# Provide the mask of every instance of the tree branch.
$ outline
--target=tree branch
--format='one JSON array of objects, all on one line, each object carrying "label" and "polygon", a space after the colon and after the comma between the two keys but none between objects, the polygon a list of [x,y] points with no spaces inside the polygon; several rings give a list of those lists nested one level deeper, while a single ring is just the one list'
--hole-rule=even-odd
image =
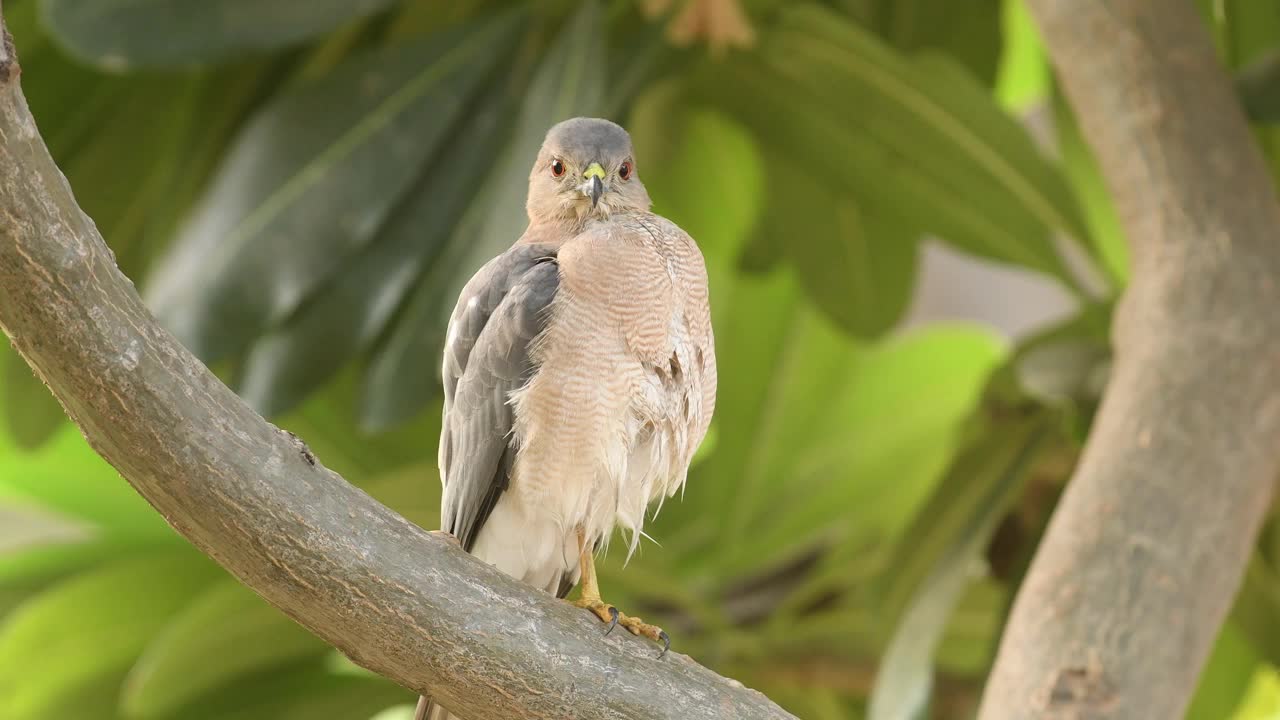
[{"label": "tree branch", "polygon": [[23,97],[11,38],[5,30],[0,60],[0,323],[16,348],[51,389],[94,448],[185,537],[264,598],[360,664],[416,692],[427,692],[464,716],[477,718],[634,719],[791,718],[765,697],[674,653],[659,661],[652,645],[622,632],[604,638],[602,625],[585,613],[515,581],[464,552],[446,536],[423,531],[322,466],[298,440],[261,419],[155,322],[90,221],[82,212],[43,143]]},{"label": "tree branch", "polygon": [[1116,364],[1081,462],[1066,490],[1013,608],[981,710],[980,718],[1181,718],[1239,584],[1280,469],[1280,222],[1276,193],[1237,99],[1191,1],[1159,0],[1030,0],[1031,8],[1117,205],[1132,247],[1132,280],[1113,323]]}]

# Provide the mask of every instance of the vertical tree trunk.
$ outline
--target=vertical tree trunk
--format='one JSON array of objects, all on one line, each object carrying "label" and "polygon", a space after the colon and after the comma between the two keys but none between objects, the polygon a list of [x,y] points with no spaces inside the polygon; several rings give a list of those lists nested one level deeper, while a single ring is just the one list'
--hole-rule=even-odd
[{"label": "vertical tree trunk", "polygon": [[983,701],[980,718],[1121,718],[1173,720],[1182,716],[1214,640],[1232,602],[1280,470],[1280,208],[1267,169],[1192,0],[1028,0],[1059,74],[1114,196],[1132,249],[1132,282],[1117,312],[1113,339],[1116,355],[1113,375],[1077,472],[1065,492],[1014,606]]}]

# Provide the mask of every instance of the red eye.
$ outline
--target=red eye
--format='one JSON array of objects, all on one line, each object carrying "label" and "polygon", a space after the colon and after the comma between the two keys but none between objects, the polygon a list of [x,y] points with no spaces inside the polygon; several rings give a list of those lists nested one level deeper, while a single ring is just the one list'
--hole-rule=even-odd
[{"label": "red eye", "polygon": [[624,181],[629,179],[633,172],[633,166],[630,160],[622,163],[619,169],[619,177]]},{"label": "red eye", "polygon": [[552,161],[551,168],[553,176],[560,177],[564,175],[565,171],[565,166],[559,159]]}]

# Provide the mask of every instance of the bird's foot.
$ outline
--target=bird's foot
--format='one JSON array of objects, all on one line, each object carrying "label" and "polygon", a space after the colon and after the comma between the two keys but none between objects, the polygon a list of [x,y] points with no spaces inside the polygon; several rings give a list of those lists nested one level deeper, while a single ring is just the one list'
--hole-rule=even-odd
[{"label": "bird's foot", "polygon": [[609,627],[606,631],[606,636],[619,626],[624,627],[634,635],[646,637],[657,642],[663,643],[663,649],[658,658],[664,657],[670,647],[670,639],[667,633],[659,627],[646,623],[639,618],[625,615],[612,606],[597,598],[589,598],[585,597],[573,602],[575,606],[588,610],[594,614],[603,622],[608,623]]}]

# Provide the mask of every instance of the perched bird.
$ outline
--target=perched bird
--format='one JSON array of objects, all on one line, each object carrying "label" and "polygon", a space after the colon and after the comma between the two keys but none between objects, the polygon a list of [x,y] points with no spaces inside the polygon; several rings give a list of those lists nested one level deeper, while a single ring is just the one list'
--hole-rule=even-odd
[{"label": "perched bird", "polygon": [[[673,222],[650,212],[651,200],[639,176],[628,132],[605,119],[573,118],[551,127],[529,175],[527,230],[508,250],[483,265],[463,288],[448,325],[442,372],[445,399],[438,461],[443,484],[442,527],[459,539],[464,549],[506,573],[562,598],[580,582],[581,598],[574,602],[608,623],[664,643],[663,655],[671,642],[662,629],[623,614],[600,598],[593,559],[618,527],[629,533],[629,557],[643,533],[646,509],[683,488],[692,456],[706,434],[716,403],[717,371],[705,263],[696,242]],[[438,720],[455,717],[423,697],[416,718]]]}]

